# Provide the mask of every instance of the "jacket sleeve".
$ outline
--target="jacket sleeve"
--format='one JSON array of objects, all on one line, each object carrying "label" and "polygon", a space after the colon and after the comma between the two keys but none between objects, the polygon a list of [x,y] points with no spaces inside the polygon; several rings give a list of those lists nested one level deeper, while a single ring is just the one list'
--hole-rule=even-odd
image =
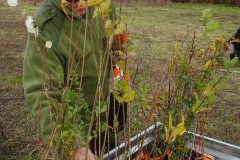
[{"label": "jacket sleeve", "polygon": [[54,47],[48,49],[44,46],[47,40],[44,36],[38,36],[35,42],[35,37],[32,35],[30,35],[27,42],[24,59],[23,70],[23,81],[24,93],[27,104],[34,119],[37,125],[38,130],[42,135],[44,140],[48,142],[50,139],[53,132],[55,122],[54,113],[54,108],[61,106],[60,102],[61,94],[60,90],[61,86],[60,82],[62,81],[63,77],[59,76],[62,75],[56,70],[63,67],[63,63],[60,59],[58,54],[54,52]]}]

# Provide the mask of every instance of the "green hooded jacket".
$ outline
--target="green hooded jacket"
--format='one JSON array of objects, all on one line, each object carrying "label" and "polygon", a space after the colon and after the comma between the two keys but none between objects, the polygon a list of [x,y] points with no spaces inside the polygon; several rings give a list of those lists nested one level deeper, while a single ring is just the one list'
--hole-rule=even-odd
[{"label": "green hooded jacket", "polygon": [[[70,19],[65,14],[61,6],[61,0],[45,0],[34,16],[33,21],[34,25],[38,27],[38,36],[35,38],[34,34],[30,34],[26,45],[23,70],[23,82],[24,92],[28,107],[38,126],[38,128],[45,141],[50,141],[53,130],[54,119],[50,109],[52,104],[58,103],[57,107],[61,107],[62,99],[61,100],[62,93],[61,89],[63,86],[62,79],[66,86],[67,77],[72,69],[82,78],[81,90],[82,88],[84,95],[84,99],[88,104],[91,111],[92,107],[97,100],[106,101],[108,97],[111,71],[109,56],[107,51],[107,43],[102,20],[100,15],[93,19],[93,15],[94,7],[88,7],[87,14],[83,16],[73,14],[70,10],[65,7]],[[50,40],[52,43],[52,48],[46,48],[45,43]],[[89,122],[85,121],[86,132],[87,134]],[[63,73],[63,78],[59,72],[60,69]],[[84,116],[84,112],[81,114]]]}]

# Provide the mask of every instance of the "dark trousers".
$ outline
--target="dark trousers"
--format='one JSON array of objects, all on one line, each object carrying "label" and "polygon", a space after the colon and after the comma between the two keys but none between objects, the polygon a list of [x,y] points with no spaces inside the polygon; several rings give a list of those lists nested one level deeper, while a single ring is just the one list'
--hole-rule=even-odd
[{"label": "dark trousers", "polygon": [[[127,115],[127,104],[126,102],[122,103],[120,103],[115,99],[113,94],[110,94],[109,115],[108,120],[108,124],[112,129],[114,126],[114,116],[118,117],[117,118],[115,121],[117,120],[118,122],[118,126],[116,129],[117,132],[119,132],[123,130],[126,123]],[[90,143],[90,147],[93,152],[95,155],[99,155],[99,147],[100,145],[100,150],[104,149],[104,153],[106,153],[115,148],[115,138],[114,133],[111,128],[110,130],[109,128],[108,133],[105,145],[103,145],[104,141],[104,131],[101,135],[101,138],[99,142],[99,138],[93,138]],[[117,143],[118,145],[118,142]]]},{"label": "dark trousers", "polygon": [[117,119],[118,123],[117,131],[122,131],[126,122],[127,116],[127,104],[126,102],[122,103],[119,103],[115,98],[113,94],[110,94],[110,103],[109,108],[110,106],[109,112],[109,116],[108,125],[112,127],[114,126],[114,117],[115,115],[117,118],[115,121],[116,121]]},{"label": "dark trousers", "polygon": [[240,61],[240,55],[239,54],[231,53],[230,56],[231,61],[233,58],[238,57],[239,63]]}]

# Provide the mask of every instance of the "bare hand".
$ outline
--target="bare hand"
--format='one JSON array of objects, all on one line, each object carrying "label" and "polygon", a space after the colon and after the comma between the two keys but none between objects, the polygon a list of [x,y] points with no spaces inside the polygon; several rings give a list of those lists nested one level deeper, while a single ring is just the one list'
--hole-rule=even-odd
[{"label": "bare hand", "polygon": [[74,156],[74,160],[95,160],[95,155],[90,151],[92,150],[90,150],[85,147],[83,147],[79,148],[75,153]]}]

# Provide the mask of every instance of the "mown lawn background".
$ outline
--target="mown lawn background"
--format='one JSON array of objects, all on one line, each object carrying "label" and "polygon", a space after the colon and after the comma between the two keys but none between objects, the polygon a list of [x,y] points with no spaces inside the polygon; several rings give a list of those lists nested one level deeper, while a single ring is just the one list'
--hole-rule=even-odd
[{"label": "mown lawn background", "polygon": [[[228,6],[200,4],[170,4],[166,6],[142,6],[122,7],[121,11],[123,19],[127,24],[127,28],[129,35],[135,42],[135,51],[138,56],[138,60],[141,59],[141,64],[139,68],[140,74],[147,80],[152,77],[144,77],[149,72],[157,68],[164,70],[171,56],[174,44],[176,40],[176,34],[180,39],[187,35],[192,36],[194,30],[198,39],[197,43],[205,43],[201,39],[204,28],[199,21],[202,15],[202,11],[211,6],[213,10],[213,19],[221,23],[218,31],[213,34],[210,34],[210,38],[221,35],[227,38],[234,34],[240,26],[239,20],[240,18],[240,12],[239,8]],[[0,6],[0,78],[1,82],[0,87],[0,159],[37,159],[36,133],[36,129],[24,101],[22,82],[22,65],[25,45],[27,37],[27,33],[25,25],[25,20],[27,15],[21,15],[24,7],[20,5],[15,8],[6,6]],[[206,135],[236,145],[240,145],[240,112],[239,108],[240,96],[240,73],[233,73],[233,78],[222,88],[216,92],[218,97],[206,126]],[[31,16],[37,9],[37,7],[29,6]]]}]

